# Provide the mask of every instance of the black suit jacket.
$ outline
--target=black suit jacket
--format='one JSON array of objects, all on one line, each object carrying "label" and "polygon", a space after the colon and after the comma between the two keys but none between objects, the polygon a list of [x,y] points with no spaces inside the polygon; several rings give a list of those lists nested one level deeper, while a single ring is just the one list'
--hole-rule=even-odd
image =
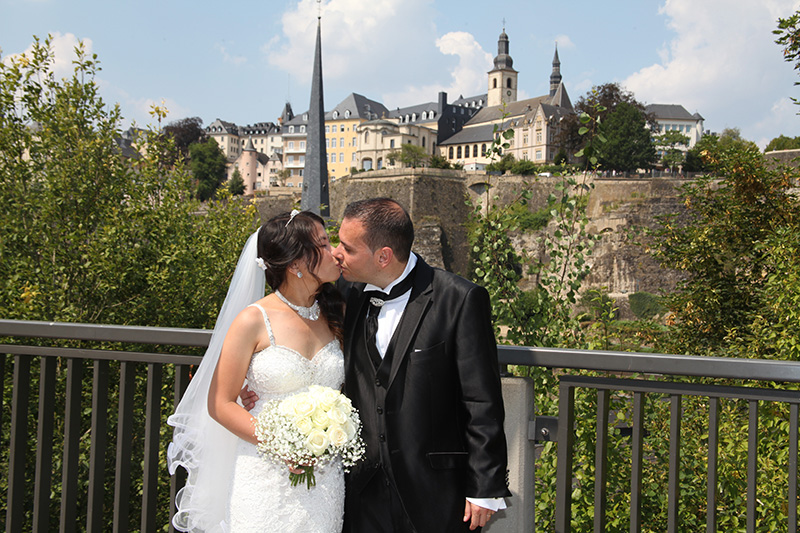
[{"label": "black suit jacket", "polygon": [[363,332],[356,330],[366,312],[366,299],[363,294],[364,284],[341,284],[347,304],[345,320],[345,391],[361,414],[368,456],[347,476],[346,515],[358,512],[359,495],[378,469],[383,468],[392,480],[408,515],[418,533],[461,531],[465,497],[488,498],[509,496],[506,477],[507,455],[503,426],[504,414],[495,340],[492,328],[489,297],[485,289],[446,271],[432,268],[419,258],[413,289],[402,319],[393,337],[394,353],[387,383],[376,384],[375,367],[366,355],[353,347]]}]

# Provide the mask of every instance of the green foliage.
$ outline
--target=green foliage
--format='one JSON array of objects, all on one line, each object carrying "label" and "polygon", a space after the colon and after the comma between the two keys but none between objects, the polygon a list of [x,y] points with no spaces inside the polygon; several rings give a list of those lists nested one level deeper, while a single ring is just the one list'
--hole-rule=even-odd
[{"label": "green foliage", "polygon": [[[788,284],[792,273],[778,269],[787,263],[776,262],[778,242],[787,246],[786,240],[775,240],[789,231],[796,231],[800,212],[797,197],[789,191],[790,184],[797,180],[797,170],[771,170],[756,146],[729,137],[727,143],[720,140],[704,154],[717,179],[702,178],[683,186],[681,193],[689,214],[688,221],[679,221],[675,215],[660,218],[660,227],[652,233],[656,244],[653,254],[664,266],[685,272],[687,276],[676,292],[667,296],[663,302],[674,315],[674,353],[716,353],[735,356],[732,339],[751,339],[759,327],[763,311],[772,303],[765,292],[769,283],[782,284],[789,295],[798,288]],[[755,350],[762,356],[777,352],[776,345]]]},{"label": "green foliage", "polygon": [[[778,19],[778,28],[772,32],[778,37],[775,42],[783,47],[784,60],[794,64],[793,68],[800,72],[800,11],[797,11],[789,17]],[[800,102],[796,98],[791,99],[798,105]],[[799,81],[793,85],[800,85]]]},{"label": "green foliage", "polygon": [[540,166],[529,160],[523,160],[515,162],[510,169],[511,174],[516,175],[536,175],[539,171],[539,167]]},{"label": "green foliage", "polygon": [[763,152],[794,149],[800,149],[800,136],[795,137],[793,138],[782,135],[772,139],[767,145]]},{"label": "green foliage", "polygon": [[227,189],[229,193],[233,196],[240,196],[244,194],[246,189],[245,185],[240,172],[238,169],[235,169],[232,176],[227,184]]},{"label": "green foliage", "polygon": [[[177,156],[171,138],[156,131],[144,131],[135,143],[140,156],[127,160],[118,147],[120,110],[101,101],[95,77],[100,68],[96,57],[88,57],[81,44],[76,50],[73,75],[62,80],[54,77],[51,40],[35,40],[29,53],[0,61],[0,306],[6,319],[106,324],[205,328],[212,327],[242,245],[257,225],[254,206],[231,200],[223,190],[219,201],[202,205],[189,194],[191,177]],[[81,422],[79,502],[86,503],[88,460],[88,431],[91,409],[87,409]],[[169,478],[160,470],[158,524],[168,523]],[[51,527],[58,523],[61,463],[55,459]],[[135,385],[135,421],[143,420],[145,377],[139,372]],[[172,403],[172,368],[165,368],[162,413],[170,413]],[[142,457],[144,427],[137,423],[131,438],[133,457]],[[67,366],[56,369],[56,397],[63,400]],[[141,484],[132,483],[131,514],[139,511]],[[116,410],[109,408],[109,446],[115,446]],[[82,405],[90,406],[91,380],[84,380]],[[162,451],[172,431],[161,421]],[[63,418],[55,417],[55,435],[63,435]],[[117,385],[112,378],[110,405],[116,405]],[[113,459],[106,465],[106,479],[114,480]],[[78,524],[86,523],[85,505],[78,509]],[[54,457],[61,458],[61,439],[55,439]],[[141,471],[141,463],[132,461],[134,479]],[[111,516],[104,516],[103,530],[111,530]],[[9,394],[11,373],[7,367],[5,391]],[[166,111],[158,107],[153,110],[160,122]],[[35,414],[32,410],[28,427],[35,427]],[[33,391],[38,387],[38,374],[33,374]],[[0,434],[7,444],[8,425]],[[106,491],[108,506],[114,491]],[[0,479],[7,479],[7,471],[0,471]],[[32,510],[30,499],[22,504]]]},{"label": "green foliage", "polygon": [[402,144],[401,149],[393,151],[387,154],[387,159],[393,166],[397,160],[407,167],[415,168],[419,166],[423,166],[428,161],[429,157],[425,151],[425,149],[420,146],[414,145],[410,143]]},{"label": "green foliage", "polygon": [[651,319],[663,313],[665,309],[661,303],[661,298],[648,292],[637,292],[629,295],[629,301],[630,309],[637,318],[645,320]]},{"label": "green foliage", "polygon": [[205,141],[192,144],[189,148],[190,160],[190,167],[197,183],[196,195],[199,200],[204,201],[211,199],[226,177],[226,158],[218,143],[212,137]]},{"label": "green foliage", "polygon": [[655,161],[656,157],[655,148],[648,129],[645,114],[635,106],[626,102],[620,102],[612,112],[608,114],[601,130],[607,140],[599,155],[599,166],[604,170],[632,171],[650,168]]},{"label": "green foliage", "polygon": [[430,168],[443,169],[450,169],[454,168],[447,158],[439,154],[434,154],[429,158],[428,164]]},{"label": "green foliage", "polygon": [[[507,153],[502,155],[498,161],[493,161],[486,166],[485,170],[488,172],[496,172],[503,174],[510,171],[516,162],[514,155],[511,153]],[[513,134],[513,130],[506,130],[512,132]]]},{"label": "green foliage", "polygon": [[690,141],[689,137],[675,130],[670,130],[653,138],[656,145],[664,150],[661,162],[666,168],[675,169],[685,161],[685,152],[678,146],[687,146]]}]

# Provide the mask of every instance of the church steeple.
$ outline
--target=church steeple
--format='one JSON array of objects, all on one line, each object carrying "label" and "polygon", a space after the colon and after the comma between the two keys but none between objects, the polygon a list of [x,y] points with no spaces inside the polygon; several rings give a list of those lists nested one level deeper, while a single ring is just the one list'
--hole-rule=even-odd
[{"label": "church steeple", "polygon": [[324,127],[324,107],[321,50],[321,13],[318,18],[315,55],[312,77],[311,97],[308,116],[306,149],[301,204],[301,209],[312,211],[324,217],[329,217],[329,199],[327,158]]},{"label": "church steeple", "polygon": [[509,39],[504,27],[498,39],[498,53],[494,60],[494,69],[489,72],[489,85],[487,99],[488,106],[495,106],[516,101],[517,97],[517,81],[518,73],[513,68],[513,61],[509,53]]},{"label": "church steeple", "polygon": [[557,44],[556,42],[555,52],[553,61],[552,66],[552,72],[550,78],[550,90],[549,94],[551,97],[555,95],[562,80],[562,77],[560,71],[560,62],[557,49]]}]

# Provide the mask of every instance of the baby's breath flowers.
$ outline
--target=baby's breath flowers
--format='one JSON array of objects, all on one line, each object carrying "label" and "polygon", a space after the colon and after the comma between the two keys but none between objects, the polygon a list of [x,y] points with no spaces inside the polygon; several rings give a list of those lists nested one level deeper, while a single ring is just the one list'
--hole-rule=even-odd
[{"label": "baby's breath flowers", "polygon": [[255,424],[255,434],[258,440],[257,449],[265,457],[279,464],[297,466],[305,471],[301,474],[289,473],[292,487],[304,481],[309,489],[315,485],[314,467],[328,463],[339,456],[346,471],[364,456],[365,446],[360,434],[361,426],[359,415],[349,399],[339,391],[328,387],[311,385],[306,392],[298,393],[282,400],[269,402],[258,415]]}]

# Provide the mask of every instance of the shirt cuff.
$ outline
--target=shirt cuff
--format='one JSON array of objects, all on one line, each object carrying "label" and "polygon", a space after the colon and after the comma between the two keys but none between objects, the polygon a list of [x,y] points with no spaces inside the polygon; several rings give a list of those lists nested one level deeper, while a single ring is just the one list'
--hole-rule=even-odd
[{"label": "shirt cuff", "polygon": [[476,505],[490,510],[495,512],[499,510],[506,509],[506,504],[504,498],[473,498],[467,497],[466,500]]}]

